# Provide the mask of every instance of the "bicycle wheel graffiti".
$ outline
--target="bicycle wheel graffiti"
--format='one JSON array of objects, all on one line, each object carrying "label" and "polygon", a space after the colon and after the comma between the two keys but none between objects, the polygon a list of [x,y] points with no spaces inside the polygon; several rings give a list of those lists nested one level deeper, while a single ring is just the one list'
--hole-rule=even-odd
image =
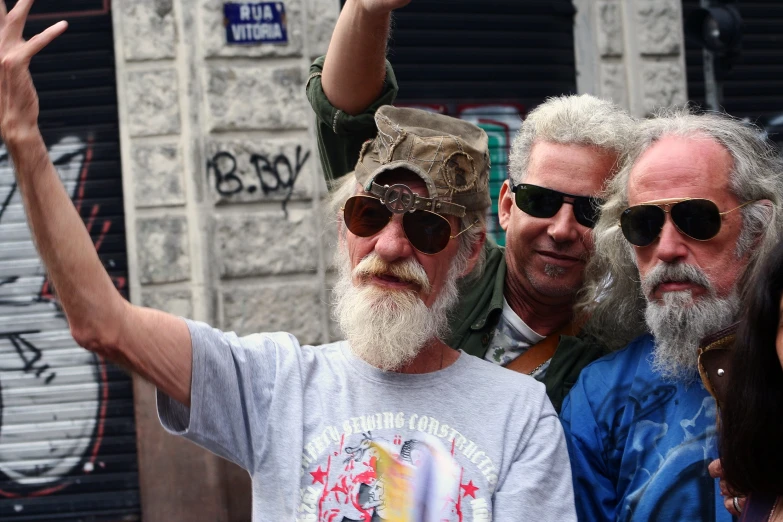
[{"label": "bicycle wheel graffiti", "polygon": [[[0,289],[0,495],[6,497],[38,496],[52,493],[69,485],[73,475],[85,475],[94,469],[104,430],[108,392],[107,368],[99,358],[78,346],[70,335],[66,319],[55,300],[24,217],[20,194],[14,181],[11,166],[5,148],[0,146]],[[77,208],[81,211],[84,198],[84,188],[92,156],[92,146],[89,139],[67,136],[50,147],[50,155]],[[104,221],[97,235],[97,248],[112,224]],[[88,229],[93,229],[99,208],[96,204],[89,212]]]}]

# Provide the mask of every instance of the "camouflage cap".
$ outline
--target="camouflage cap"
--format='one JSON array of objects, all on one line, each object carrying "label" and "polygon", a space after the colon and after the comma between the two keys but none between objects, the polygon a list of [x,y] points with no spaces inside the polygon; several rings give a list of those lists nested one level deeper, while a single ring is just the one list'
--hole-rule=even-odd
[{"label": "camouflage cap", "polygon": [[468,122],[443,115],[416,109],[387,106],[379,107],[375,117],[378,133],[376,139],[367,141],[363,146],[354,173],[357,180],[367,191],[382,196],[382,189],[374,181],[382,173],[401,167],[416,174],[425,182],[431,202],[415,206],[440,213],[461,216],[467,211],[486,210],[491,204],[489,192],[488,177],[490,166],[487,135],[482,129]]}]

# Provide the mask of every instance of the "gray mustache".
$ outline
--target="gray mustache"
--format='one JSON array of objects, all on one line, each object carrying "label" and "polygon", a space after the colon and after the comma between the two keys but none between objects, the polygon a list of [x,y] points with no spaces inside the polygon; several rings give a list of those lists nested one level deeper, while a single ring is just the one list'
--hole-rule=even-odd
[{"label": "gray mustache", "polygon": [[693,265],[682,263],[671,264],[667,263],[662,263],[657,265],[643,278],[641,283],[642,289],[645,295],[650,295],[658,285],[665,283],[671,282],[692,283],[706,288],[710,293],[714,293],[713,286],[704,272],[699,268]]}]

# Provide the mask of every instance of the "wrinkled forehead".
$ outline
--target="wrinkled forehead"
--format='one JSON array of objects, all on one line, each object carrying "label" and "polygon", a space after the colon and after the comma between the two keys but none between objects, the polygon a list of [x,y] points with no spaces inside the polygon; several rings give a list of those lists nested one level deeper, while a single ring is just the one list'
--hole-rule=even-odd
[{"label": "wrinkled forehead", "polygon": [[707,137],[699,136],[686,137],[678,136],[664,136],[651,145],[637,160],[630,171],[627,190],[629,201],[633,204],[645,201],[680,198],[719,198],[730,194],[730,175],[733,164],[733,160],[728,150],[715,140]]}]

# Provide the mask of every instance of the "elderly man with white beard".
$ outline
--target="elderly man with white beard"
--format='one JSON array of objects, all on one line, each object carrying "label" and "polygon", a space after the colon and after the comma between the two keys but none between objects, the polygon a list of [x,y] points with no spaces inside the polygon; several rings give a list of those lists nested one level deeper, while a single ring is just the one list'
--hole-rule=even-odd
[{"label": "elderly man with white beard", "polygon": [[[583,281],[586,262],[593,250],[592,230],[601,201],[596,197],[614,174],[634,125],[632,118],[617,106],[589,95],[553,97],[527,113],[508,153],[508,179],[501,185],[497,203],[498,223],[505,232],[505,247],[500,247],[490,238],[485,242],[483,272],[459,285],[461,299],[450,315],[448,336],[442,338],[451,347],[533,377],[546,385],[548,396],[558,412],[566,394],[586,365],[607,353],[605,347],[583,332],[583,318],[574,315],[574,305]],[[385,59],[393,11],[408,4],[411,0],[346,0],[325,55],[311,65],[306,91],[316,117],[316,134],[323,173],[330,187],[350,174],[364,142],[375,137],[374,114],[381,105],[393,104],[399,90],[392,65]]]},{"label": "elderly man with white beard", "polygon": [[717,457],[716,404],[698,377],[698,349],[701,338],[731,325],[739,315],[739,294],[762,257],[781,238],[783,190],[782,164],[773,147],[755,128],[721,114],[694,115],[685,110],[669,111],[643,123],[625,165],[609,187],[607,201],[595,230],[596,255],[587,268],[588,285],[581,306],[603,330],[594,332],[611,345],[641,334],[626,347],[587,366],[564,402],[561,414],[571,457],[578,516],[582,521],[730,521],[717,485],[708,473],[708,463]]},{"label": "elderly man with white beard", "polygon": [[33,0],[20,0],[8,15],[0,1],[0,133],[9,150],[35,242],[58,293],[73,336],[81,346],[136,371],[158,387],[158,415],[166,428],[244,467],[253,479],[253,521],[357,520],[376,521],[401,516],[399,478],[421,466],[431,487],[426,520],[575,520],[571,477],[563,431],[541,383],[451,349],[439,339],[445,335],[446,314],[456,299],[456,279],[470,273],[479,260],[485,236],[483,217],[489,204],[487,135],[480,129],[460,120],[413,110],[383,108],[377,113],[378,139],[365,145],[356,167],[354,180],[338,191],[341,280],[336,292],[338,316],[349,340],[322,346],[303,346],[289,333],[267,333],[241,337],[158,311],[132,306],[120,296],[103,268],[87,232],[51,162],[37,125],[38,99],[27,67],[32,57],[68,27],[63,21],[25,42],[21,32]]}]

